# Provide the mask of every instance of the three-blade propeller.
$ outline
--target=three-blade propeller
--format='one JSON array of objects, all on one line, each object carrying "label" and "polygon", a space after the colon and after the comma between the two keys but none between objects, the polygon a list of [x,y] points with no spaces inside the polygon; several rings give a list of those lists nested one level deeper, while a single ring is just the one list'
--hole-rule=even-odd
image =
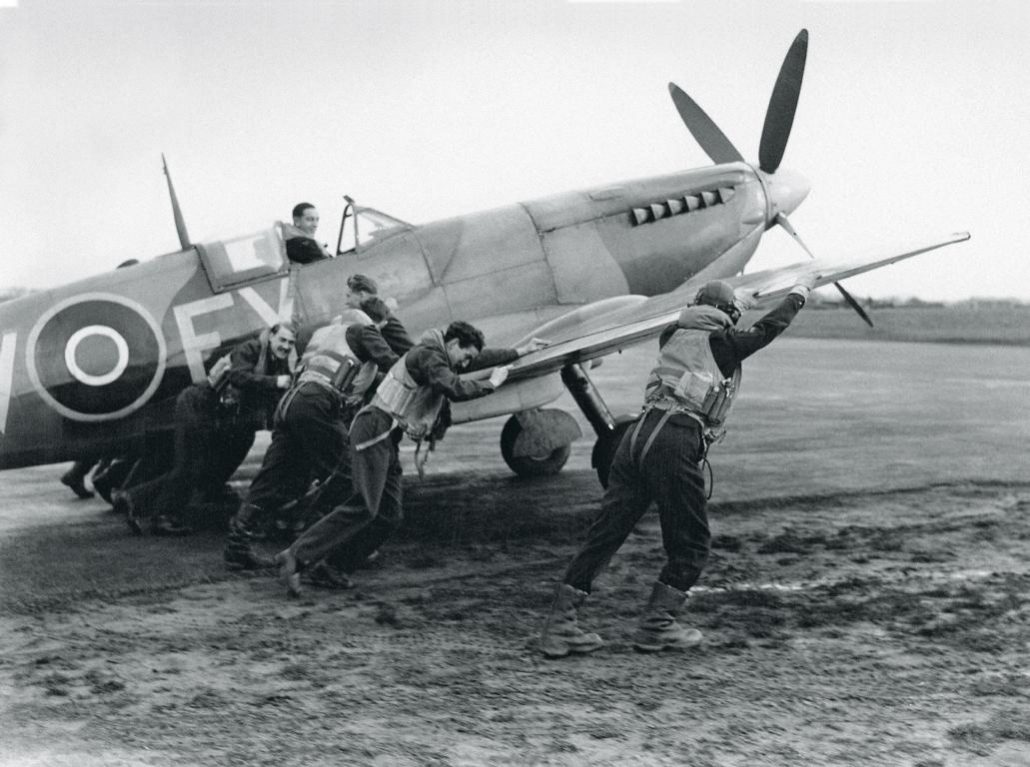
[{"label": "three-blade propeller", "polygon": [[[808,32],[802,29],[789,48],[781,67],[769,101],[759,147],[759,170],[772,176],[780,166],[793,124],[802,84],[807,54]],[[675,106],[683,122],[701,147],[716,164],[744,161],[741,154],[715,123],[693,99],[673,83],[669,83],[669,89]],[[784,212],[778,212],[773,221],[781,226],[797,241],[810,257],[814,257],[792,226]],[[872,327],[872,321],[858,303],[840,284],[835,282],[835,286],[850,306]]]}]

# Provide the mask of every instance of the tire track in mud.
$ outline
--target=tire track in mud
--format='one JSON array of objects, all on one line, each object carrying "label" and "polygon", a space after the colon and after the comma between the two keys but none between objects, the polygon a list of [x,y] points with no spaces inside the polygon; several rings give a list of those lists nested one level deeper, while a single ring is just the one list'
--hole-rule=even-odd
[{"label": "tire track in mud", "polygon": [[[817,578],[768,581],[732,580],[732,574],[713,573],[713,579],[723,581],[717,585],[701,583],[694,590],[699,595],[745,595],[762,592],[785,593],[812,591],[839,591],[844,587],[868,590],[891,588],[900,584],[908,590],[917,591],[944,584],[969,581],[988,581],[997,574],[996,570],[964,568],[935,569],[908,566],[880,575],[866,575],[859,579],[852,575],[828,575]],[[488,582],[501,576],[527,575],[534,572],[555,579],[569,556],[564,553],[544,558],[509,561],[499,565],[480,564],[453,572],[423,575],[413,578],[410,574],[410,562],[407,570],[387,569],[363,574],[362,590],[391,594],[408,590],[479,581]],[[204,584],[229,584],[235,581],[267,582],[273,592],[277,588],[270,577],[225,574],[221,577],[208,577],[166,585],[157,589],[131,588],[103,595],[104,602],[133,598],[143,606],[153,599],[158,600],[193,586]],[[957,532],[967,523],[982,521],[982,512],[952,518],[943,527],[938,520],[901,525],[909,536],[927,530]],[[956,485],[934,485],[923,491],[912,489],[902,493],[840,494],[832,497],[837,502],[853,503],[872,497],[916,496],[921,492],[953,491]],[[733,510],[753,512],[766,507],[761,502],[750,502],[744,506],[738,506]],[[810,508],[824,508],[826,499],[803,498],[801,502]],[[1007,571],[1014,576],[1026,576],[1029,564],[1024,560],[1020,567]],[[88,601],[95,596],[89,591],[75,595],[76,602]],[[860,531],[867,536],[876,535],[877,527],[864,527]],[[318,590],[310,592],[305,602],[312,605],[317,598]],[[728,541],[716,537],[716,548],[727,547]],[[446,548],[447,556],[462,556],[451,547]],[[383,600],[371,597],[371,604],[385,604]],[[765,540],[775,542],[779,537],[764,535]],[[1030,502],[1017,499],[1012,506]],[[723,513],[722,506],[716,506],[715,514]],[[728,547],[733,551],[739,551],[739,544]],[[428,570],[439,569],[430,563]]]},{"label": "tire track in mud", "polygon": [[[438,504],[434,491],[449,493],[457,477],[445,474],[420,485],[422,493],[408,499],[409,519],[396,538],[401,542],[419,540],[446,547],[474,541],[485,544],[557,536],[571,546],[569,553],[534,561],[515,561],[493,571],[484,563],[462,572],[433,576],[433,582],[473,578],[480,573],[487,577],[511,571],[564,564],[596,510],[594,504],[557,512],[552,508],[534,509],[523,518],[476,512],[483,493],[471,492],[464,495],[471,500]],[[897,489],[812,495],[777,496],[743,501],[720,501],[709,504],[713,527],[735,516],[754,516],[768,512],[773,521],[778,510],[830,512],[843,517],[848,509],[886,499],[902,500],[928,493],[977,498],[986,493],[1001,492],[1008,498],[1008,511],[1030,510],[1030,483],[964,480]],[[8,588],[0,598],[0,615],[8,611],[16,614],[52,610],[90,600],[106,601],[170,594],[190,586],[231,581],[242,577],[219,566],[221,537],[207,535],[203,545],[217,555],[198,575],[178,577],[157,585],[122,585],[106,590],[87,588],[54,594],[19,594]],[[912,538],[930,531],[958,531],[966,524],[983,520],[983,511],[949,515],[948,522],[931,518],[903,525],[886,523],[868,528],[870,536],[878,529],[888,529]],[[770,582],[750,584],[743,587],[794,590],[832,584],[832,579],[813,582]],[[3,574],[17,568],[15,541],[5,544]],[[418,584],[395,579],[398,575],[388,572],[377,574],[384,586],[402,588]],[[716,535],[712,546],[734,551],[737,542]],[[530,488],[529,496],[547,495],[547,488]],[[804,541],[787,541],[786,546],[806,545]],[[701,583],[697,590],[729,587],[709,587]]]},{"label": "tire track in mud", "polygon": [[[628,640],[648,585],[663,556],[653,515],[629,539],[583,610],[583,621],[610,641],[597,656],[548,663],[527,645],[544,617],[552,588],[591,516],[582,509],[562,515],[542,510],[499,519],[474,511],[476,496],[454,502],[449,514],[436,510],[433,497],[412,498],[413,525],[385,550],[383,566],[357,573],[357,589],[334,593],[312,590],[300,600],[287,600],[274,577],[223,574],[153,591],[137,587],[82,601],[62,597],[55,608],[5,618],[2,638],[19,640],[0,665],[0,681],[14,683],[6,705],[22,726],[95,749],[105,742],[161,756],[151,763],[306,764],[335,753],[340,763],[442,764],[495,762],[520,753],[528,764],[674,763],[687,752],[695,764],[978,764],[1030,743],[1019,722],[1030,721],[1030,695],[1019,669],[1028,667],[1030,485],[951,483],[923,489],[712,505],[716,549],[687,615],[706,635],[706,644],[686,656],[656,658],[634,654]],[[257,741],[250,747],[232,738],[241,726]]]}]

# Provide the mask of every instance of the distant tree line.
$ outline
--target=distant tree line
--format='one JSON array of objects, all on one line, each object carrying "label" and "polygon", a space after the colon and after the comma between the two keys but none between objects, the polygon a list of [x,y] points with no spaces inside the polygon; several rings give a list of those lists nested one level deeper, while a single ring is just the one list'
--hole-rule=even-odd
[{"label": "distant tree line", "polygon": [[[854,296],[859,304],[865,308],[873,309],[894,308],[967,308],[971,309],[992,308],[1013,308],[1027,306],[1026,302],[1013,298],[971,298],[954,302],[930,301],[914,297],[884,297],[878,298]],[[845,309],[849,308],[845,301],[836,292],[826,293],[821,290],[814,293],[810,306],[817,309]]]}]

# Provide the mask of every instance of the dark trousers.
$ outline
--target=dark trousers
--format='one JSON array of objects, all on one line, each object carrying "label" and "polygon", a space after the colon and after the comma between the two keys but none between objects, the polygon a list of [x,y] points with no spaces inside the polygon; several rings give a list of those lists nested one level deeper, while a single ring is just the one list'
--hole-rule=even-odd
[{"label": "dark trousers", "polygon": [[[249,488],[245,503],[269,513],[302,496],[313,478],[324,480],[336,472],[348,473],[347,460],[347,435],[342,404],[337,394],[314,383],[301,384],[273,429],[271,442],[264,456],[261,468]],[[340,502],[350,495],[350,482],[333,482],[339,499],[327,498],[319,502]]]},{"label": "dark trousers", "polygon": [[687,415],[672,416],[661,428],[641,461],[641,456],[663,413],[651,410],[646,415],[634,442],[635,426],[627,431],[618,448],[612,465],[608,487],[599,513],[588,532],[586,541],[567,569],[563,582],[589,593],[593,580],[606,565],[653,502],[657,505],[667,561],[658,579],[663,583],[685,592],[696,582],[708,558],[710,542],[703,477],[699,466],[703,453],[700,425]]},{"label": "dark trousers", "polygon": [[354,494],[349,501],[338,506],[301,535],[291,547],[300,564],[308,565],[328,557],[329,563],[345,571],[351,571],[389,537],[399,526],[402,520],[402,474],[396,441],[391,436],[392,417],[378,408],[368,408],[356,416],[350,430],[350,464]]},{"label": "dark trousers", "polygon": [[236,427],[218,425],[215,421],[216,393],[207,386],[192,386],[181,392],[176,401],[173,463],[169,470],[150,480],[131,487],[127,492],[142,516],[177,515],[190,504],[194,490],[206,498],[218,498],[224,484],[238,468],[253,445],[255,434],[249,426]]}]

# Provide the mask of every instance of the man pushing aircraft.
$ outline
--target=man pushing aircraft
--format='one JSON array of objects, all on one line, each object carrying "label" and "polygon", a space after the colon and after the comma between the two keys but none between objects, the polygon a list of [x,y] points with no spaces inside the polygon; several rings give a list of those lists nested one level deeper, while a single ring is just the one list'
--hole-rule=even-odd
[{"label": "man pushing aircraft", "polygon": [[657,504],[667,561],[656,582],[634,638],[634,648],[643,652],[688,648],[701,642],[701,632],[680,626],[675,620],[708,559],[710,543],[702,465],[709,445],[719,439],[740,385],[742,360],[764,347],[786,329],[805,302],[816,279],[811,278],[795,286],[777,307],[745,331],[734,328],[741,310],[730,284],[717,280],[706,283],[676,322],[665,329],[659,339],[660,354],[646,384],[643,412],[635,426],[626,431],[615,455],[600,512],[587,534],[587,539],[569,566],[558,589],[540,638],[539,651],[551,658],[595,651],[605,644],[598,634],[581,630],[576,613],[588,596],[593,582],[653,502]]},{"label": "man pushing aircraft", "polygon": [[[483,332],[466,322],[454,321],[444,330],[435,329],[425,332],[419,343],[395,363],[379,386],[370,404],[358,412],[350,429],[351,472],[355,495],[350,501],[335,508],[277,556],[282,577],[291,595],[299,594],[301,571],[327,558],[344,574],[373,553],[399,526],[402,520],[401,470],[397,446],[402,432],[417,441],[432,440],[441,434],[441,415],[449,401],[465,401],[488,395],[507,379],[508,365],[529,352],[542,348],[547,343],[536,338],[515,349],[485,349]],[[459,371],[495,367],[488,380],[468,380],[460,378]]]}]

